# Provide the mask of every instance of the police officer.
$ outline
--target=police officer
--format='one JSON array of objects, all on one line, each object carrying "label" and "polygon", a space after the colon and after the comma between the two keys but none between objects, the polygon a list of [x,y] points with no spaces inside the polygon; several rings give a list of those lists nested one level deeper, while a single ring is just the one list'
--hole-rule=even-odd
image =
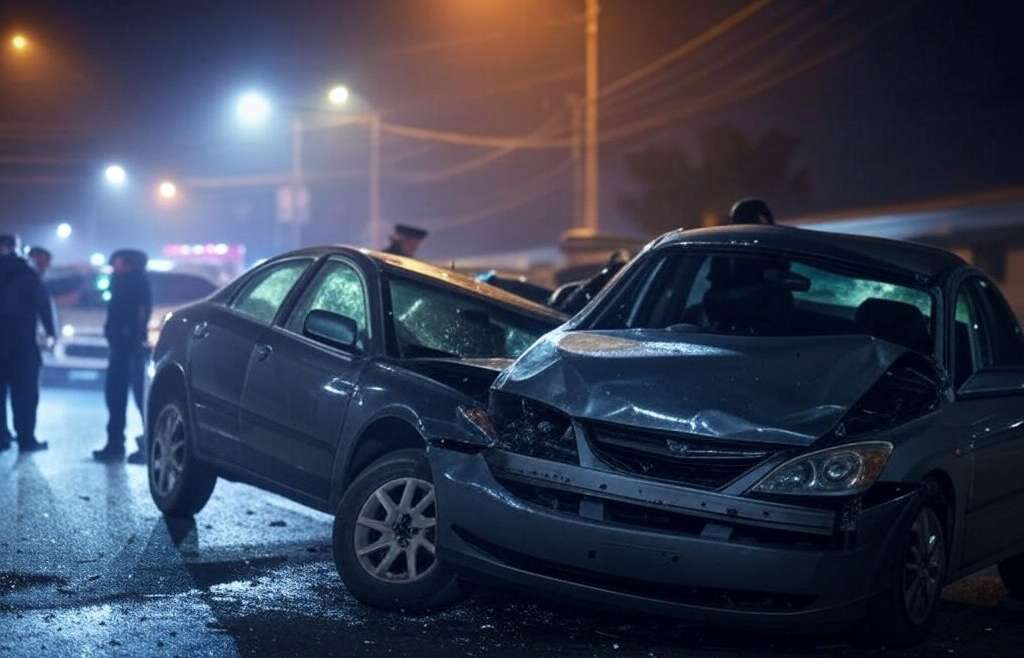
[{"label": "police officer", "polygon": [[407,225],[397,224],[391,237],[389,245],[383,250],[386,253],[409,257],[414,257],[419,247],[428,234],[426,230]]},{"label": "police officer", "polygon": [[[106,377],[105,394],[109,415],[106,446],[93,452],[95,460],[107,462],[122,461],[125,457],[125,432],[128,397],[130,388],[140,413],[142,413],[143,384],[149,319],[152,311],[152,293],[146,270],[147,257],[143,252],[135,250],[118,250],[111,255],[110,262],[113,272],[111,279],[109,304],[104,330],[110,349],[110,353]],[[140,440],[139,449],[128,459],[134,463],[145,463],[144,447]]]},{"label": "police officer", "polygon": [[[38,275],[18,254],[19,242],[15,235],[0,235],[0,392],[5,407],[8,389],[10,393],[15,433],[20,452],[28,452],[45,449],[49,444],[37,440],[35,436],[36,416],[39,398],[39,375],[41,360],[36,334],[37,321],[42,323],[48,344],[52,345],[55,340],[55,332],[49,296]],[[0,451],[10,447],[11,439],[6,430],[6,418],[4,418],[4,436],[0,436]]]},{"label": "police officer", "polygon": [[749,224],[774,225],[774,217],[772,212],[764,200],[756,198],[746,198],[737,201],[732,207],[730,214],[730,224]]}]

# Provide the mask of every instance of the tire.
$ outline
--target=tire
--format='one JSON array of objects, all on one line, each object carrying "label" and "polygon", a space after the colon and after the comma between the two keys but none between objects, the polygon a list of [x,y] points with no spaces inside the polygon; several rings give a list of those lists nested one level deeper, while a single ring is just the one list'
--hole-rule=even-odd
[{"label": "tire", "polygon": [[1024,600],[1024,555],[1018,555],[1001,562],[998,566],[1000,576],[1011,597],[1018,600]]},{"label": "tire", "polygon": [[436,557],[436,504],[433,500],[433,483],[429,466],[422,450],[402,450],[385,455],[374,462],[359,475],[342,497],[336,512],[333,530],[333,556],[338,573],[352,594],[364,604],[380,608],[418,612],[439,608],[456,601],[461,595],[455,575]]},{"label": "tire", "polygon": [[947,505],[936,482],[928,480],[923,485],[923,494],[917,504],[911,524],[903,530],[903,537],[896,543],[899,553],[890,557],[891,563],[886,574],[888,589],[873,602],[861,640],[894,648],[903,648],[915,646],[925,640],[935,623],[938,606],[947,573],[948,557],[948,542],[942,521],[947,512]]},{"label": "tire", "polygon": [[212,494],[217,478],[210,468],[195,458],[184,404],[179,399],[172,399],[161,406],[147,438],[147,466],[150,492],[155,504],[165,515],[173,517],[190,517],[197,513],[205,506]]}]

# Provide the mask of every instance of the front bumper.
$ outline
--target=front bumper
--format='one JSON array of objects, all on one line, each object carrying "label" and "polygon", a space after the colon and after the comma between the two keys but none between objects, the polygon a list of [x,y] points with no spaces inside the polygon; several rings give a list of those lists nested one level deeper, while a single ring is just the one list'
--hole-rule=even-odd
[{"label": "front bumper", "polygon": [[706,492],[494,450],[471,454],[432,446],[429,453],[439,504],[439,545],[443,559],[467,576],[496,579],[533,589],[592,601],[716,623],[734,623],[764,627],[841,622],[861,616],[865,602],[881,590],[880,577],[889,548],[908,521],[912,491],[860,512],[854,532],[839,533],[835,512]]}]

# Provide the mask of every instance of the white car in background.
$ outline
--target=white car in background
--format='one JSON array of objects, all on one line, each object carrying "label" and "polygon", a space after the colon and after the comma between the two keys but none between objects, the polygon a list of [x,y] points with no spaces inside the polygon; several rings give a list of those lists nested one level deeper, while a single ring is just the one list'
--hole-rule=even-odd
[{"label": "white car in background", "polygon": [[[88,265],[70,265],[52,268],[45,278],[45,284],[55,305],[58,340],[53,352],[43,352],[44,375],[48,381],[82,382],[99,381],[107,365],[109,350],[103,329],[110,295],[111,276],[109,267],[96,267]],[[148,272],[153,295],[153,310],[149,325],[149,344],[155,344],[165,316],[178,308],[204,298],[213,293],[219,287],[207,277],[195,273],[179,271],[152,271]]]}]

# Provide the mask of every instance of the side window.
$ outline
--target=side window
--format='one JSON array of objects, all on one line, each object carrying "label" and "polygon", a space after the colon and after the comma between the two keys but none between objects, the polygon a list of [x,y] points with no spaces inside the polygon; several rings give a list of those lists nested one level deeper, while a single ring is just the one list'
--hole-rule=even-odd
[{"label": "side window", "polygon": [[270,324],[291,289],[312,261],[308,258],[299,260],[290,260],[276,265],[272,265],[255,275],[243,288],[231,303],[230,307],[263,323]]},{"label": "side window", "polygon": [[957,388],[968,380],[973,374],[991,363],[991,343],[984,319],[979,296],[979,279],[970,279],[961,286],[956,299],[953,336],[954,348],[953,352],[954,362],[954,383]]},{"label": "side window", "polygon": [[977,283],[981,299],[984,301],[984,317],[991,340],[990,361],[985,364],[986,367],[1017,367],[1024,366],[1024,342],[1018,322],[993,284],[983,279],[978,279]]},{"label": "side window", "polygon": [[361,277],[353,267],[345,262],[331,259],[327,262],[307,289],[293,311],[286,326],[291,331],[301,334],[308,314],[314,310],[323,310],[348,317],[356,321],[359,335],[357,346],[364,349],[369,334],[367,298]]}]

